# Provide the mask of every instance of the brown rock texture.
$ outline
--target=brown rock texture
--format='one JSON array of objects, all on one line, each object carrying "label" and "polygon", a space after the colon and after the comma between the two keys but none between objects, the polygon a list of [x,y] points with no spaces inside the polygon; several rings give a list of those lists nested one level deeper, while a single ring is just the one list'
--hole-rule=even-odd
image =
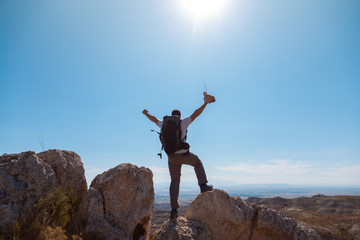
[{"label": "brown rock texture", "polygon": [[85,175],[85,171],[79,155],[74,152],[61,150],[55,149],[57,150],[50,150],[42,152],[37,154],[38,157],[51,166],[55,173],[56,177],[56,185],[59,186],[70,187],[75,190],[76,194],[84,193],[87,189],[87,185]]},{"label": "brown rock texture", "polygon": [[79,156],[75,153],[70,151],[56,150],[50,150],[37,154],[31,151],[25,152],[18,154],[5,154],[0,157],[0,231],[6,231],[7,227],[13,224],[21,214],[25,214],[30,211],[32,207],[38,200],[56,187],[73,187],[76,194],[80,196],[85,192],[87,187],[83,165]]},{"label": "brown rock texture", "polygon": [[205,224],[197,221],[189,220],[183,217],[177,217],[179,218],[168,220],[166,221],[153,237],[153,240],[183,240],[204,239],[212,239],[211,233]]},{"label": "brown rock texture", "polygon": [[142,167],[140,168],[134,165],[123,163],[97,176],[92,182],[89,190],[85,195],[80,204],[79,210],[78,221],[80,230],[84,232],[95,232],[104,238],[109,240],[116,239],[142,239],[147,238],[150,232],[151,222],[151,215],[154,203],[153,175],[150,169]]},{"label": "brown rock texture", "polygon": [[310,240],[320,239],[316,232],[311,229],[305,228],[299,225],[292,219],[284,217],[280,212],[261,206],[251,205],[245,203],[238,197],[230,197],[225,191],[216,189],[212,191],[205,193],[199,195],[189,207],[185,216],[188,219],[200,221],[206,224],[212,233],[214,239],[265,240],[283,239]]},{"label": "brown rock texture", "polygon": [[[167,221],[159,230],[154,233],[153,237],[158,240],[173,239],[220,240],[225,239],[248,240],[320,240],[319,235],[313,230],[304,226],[300,225],[292,219],[286,217],[279,212],[263,206],[251,205],[244,202],[238,197],[231,197],[223,190],[214,189],[213,191],[200,194],[198,196],[189,207],[185,215],[185,220],[181,219],[174,223]],[[196,229],[195,234],[189,234],[194,227]]]},{"label": "brown rock texture", "polygon": [[213,239],[247,239],[251,236],[253,221],[255,217],[256,209],[249,207],[245,208],[242,200],[238,197],[231,197],[224,191],[215,189],[211,192],[200,194],[189,207],[185,215],[187,219],[195,220],[206,223],[212,233]]},{"label": "brown rock texture", "polygon": [[279,197],[269,198],[262,198],[252,197],[247,199],[246,202],[250,204],[263,205],[279,211],[286,216],[293,218],[298,222],[315,230],[323,240],[351,240],[360,239],[360,196],[327,196],[319,194],[312,197],[301,197],[292,199],[288,199]]}]

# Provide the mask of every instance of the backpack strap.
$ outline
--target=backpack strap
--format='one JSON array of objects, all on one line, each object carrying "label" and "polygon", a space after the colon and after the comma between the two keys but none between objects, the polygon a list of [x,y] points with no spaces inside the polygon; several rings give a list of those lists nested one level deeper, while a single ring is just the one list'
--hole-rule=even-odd
[{"label": "backpack strap", "polygon": [[183,141],[182,140],[181,135],[182,137],[181,124],[182,120],[180,120],[179,123],[178,127],[179,133],[179,143]]}]

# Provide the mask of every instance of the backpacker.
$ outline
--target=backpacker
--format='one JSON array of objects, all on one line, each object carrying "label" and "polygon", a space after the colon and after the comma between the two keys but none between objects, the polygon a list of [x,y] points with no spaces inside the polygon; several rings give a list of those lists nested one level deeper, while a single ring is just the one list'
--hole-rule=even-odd
[{"label": "backpacker", "polygon": [[175,115],[171,115],[173,116],[164,116],[163,119],[163,125],[161,129],[160,136],[160,140],[162,144],[162,147],[168,155],[172,154],[178,150],[180,145],[182,141],[181,136],[180,120],[179,116]]}]

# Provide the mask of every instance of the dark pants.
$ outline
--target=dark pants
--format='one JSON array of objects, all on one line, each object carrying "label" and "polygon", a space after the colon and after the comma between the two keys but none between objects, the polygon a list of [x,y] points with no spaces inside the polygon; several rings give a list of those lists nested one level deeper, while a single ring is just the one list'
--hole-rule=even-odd
[{"label": "dark pants", "polygon": [[170,191],[170,199],[171,209],[175,209],[179,208],[178,202],[179,190],[181,171],[182,164],[185,164],[193,166],[198,180],[199,185],[203,184],[207,182],[206,174],[202,163],[198,156],[190,152],[189,154],[173,154],[168,156],[168,162],[169,170],[171,178]]}]

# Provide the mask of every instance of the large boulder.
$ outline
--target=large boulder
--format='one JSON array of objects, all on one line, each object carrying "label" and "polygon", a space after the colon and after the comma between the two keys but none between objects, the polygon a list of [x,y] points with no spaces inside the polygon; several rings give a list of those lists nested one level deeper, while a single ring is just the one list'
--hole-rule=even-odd
[{"label": "large boulder", "polygon": [[[320,240],[319,235],[313,230],[300,225],[292,219],[284,217],[281,213],[263,206],[251,205],[244,202],[238,197],[230,197],[225,191],[216,189],[214,191],[199,194],[189,207],[185,215],[187,222],[183,224],[167,222],[157,231],[154,234],[154,239],[160,240],[171,239],[186,239],[207,240],[211,239],[215,240],[224,239],[249,240]],[[197,234],[183,234],[190,231]],[[180,222],[186,222],[182,219]],[[178,229],[183,227],[184,230]]]},{"label": "large boulder", "polygon": [[78,218],[79,229],[84,233],[94,233],[105,239],[111,240],[116,239],[122,240],[129,239],[140,239],[147,238],[150,232],[151,222],[151,214],[153,209],[154,201],[153,176],[150,169],[142,167],[140,168],[134,165],[123,163],[97,176],[92,182],[89,190],[85,195],[80,204]]},{"label": "large boulder", "polygon": [[281,213],[263,206],[250,205],[244,202],[238,197],[231,197],[224,191],[215,189],[213,191],[205,193],[199,195],[189,207],[186,213],[185,217],[190,220],[195,220],[206,224],[212,233],[213,239],[234,239],[243,240],[241,239],[272,240],[276,239],[279,240],[285,239],[304,240],[311,240],[320,239],[317,233],[298,224],[292,219],[284,217]]},{"label": "large boulder", "polygon": [[212,233],[214,239],[248,239],[251,235],[255,218],[256,210],[250,206],[247,208],[239,197],[230,197],[225,191],[216,189],[211,192],[198,195],[198,196],[189,207],[185,216],[188,219],[204,222],[209,228]]},{"label": "large boulder", "polygon": [[58,150],[50,150],[37,154],[31,151],[25,152],[18,154],[5,154],[0,157],[0,231],[6,231],[21,215],[25,215],[30,212],[34,204],[42,197],[57,187],[72,187],[75,193],[80,196],[86,191],[87,186],[83,166],[80,157],[74,152]]}]

